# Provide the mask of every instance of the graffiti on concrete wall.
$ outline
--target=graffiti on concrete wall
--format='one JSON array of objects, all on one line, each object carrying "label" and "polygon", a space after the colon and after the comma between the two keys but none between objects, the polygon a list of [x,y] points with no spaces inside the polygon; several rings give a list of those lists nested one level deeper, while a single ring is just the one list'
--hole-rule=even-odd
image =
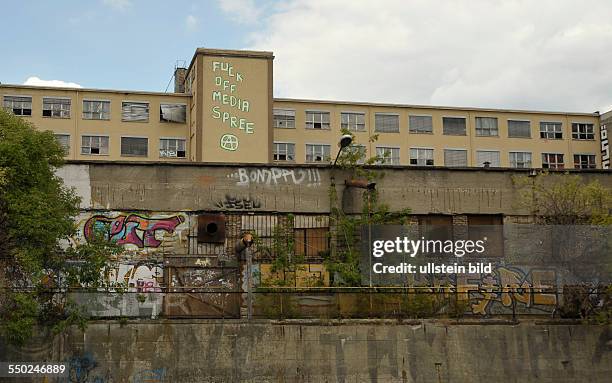
[{"label": "graffiti on concrete wall", "polygon": [[162,241],[158,237],[163,236],[165,233],[172,234],[181,223],[185,222],[185,218],[180,215],[162,218],[154,218],[146,216],[142,214],[120,214],[112,217],[108,217],[104,215],[95,215],[88,219],[84,225],[83,232],[86,239],[91,240],[94,236],[96,232],[102,233],[108,241],[112,241],[120,245],[128,244],[137,246],[138,248],[151,247],[159,247]]},{"label": "graffiti on concrete wall", "polygon": [[256,199],[252,199],[249,197],[234,197],[226,194],[224,199],[217,202],[216,206],[221,209],[236,210],[252,210],[261,208],[261,202]]},{"label": "graffiti on concrete wall", "polygon": [[236,180],[236,186],[263,185],[270,186],[281,185],[292,185],[319,186],[321,183],[321,176],[318,169],[304,169],[300,168],[296,169],[280,168],[270,167],[272,168],[239,168],[236,172],[230,173],[227,177]]}]

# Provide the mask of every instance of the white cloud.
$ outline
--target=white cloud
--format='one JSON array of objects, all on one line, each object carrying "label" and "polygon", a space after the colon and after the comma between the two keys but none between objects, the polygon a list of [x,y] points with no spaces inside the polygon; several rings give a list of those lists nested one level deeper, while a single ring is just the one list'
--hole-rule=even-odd
[{"label": "white cloud", "polygon": [[129,0],[103,0],[103,3],[108,6],[116,10],[120,11],[124,11],[131,7],[132,5],[131,1]]},{"label": "white cloud", "polygon": [[253,24],[259,21],[263,11],[263,7],[258,7],[254,0],[218,0],[219,6],[223,12],[227,13],[231,19],[241,24]]},{"label": "white cloud", "polygon": [[605,0],[586,0],[582,2],[567,0],[506,0],[493,2],[489,0],[391,0],[383,3],[348,0],[294,0],[269,10],[261,28],[253,34],[250,49],[270,50],[275,52],[275,96],[284,97],[443,105],[582,111],[590,112],[612,108],[612,23],[608,17],[612,12],[612,2]]},{"label": "white cloud", "polygon": [[32,76],[27,78],[23,85],[37,86],[56,87],[80,88],[82,88],[82,86],[76,83],[72,82],[67,82],[60,80],[43,80],[38,77]]},{"label": "white cloud", "polygon": [[196,29],[198,24],[198,20],[196,17],[192,15],[188,15],[185,20],[185,24],[186,28],[190,31],[192,31]]}]

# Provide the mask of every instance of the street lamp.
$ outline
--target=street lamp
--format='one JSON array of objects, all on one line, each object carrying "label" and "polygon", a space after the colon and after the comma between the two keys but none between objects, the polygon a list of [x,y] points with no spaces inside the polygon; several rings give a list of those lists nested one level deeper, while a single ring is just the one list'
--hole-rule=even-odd
[{"label": "street lamp", "polygon": [[342,151],[352,143],[352,136],[349,134],[344,134],[346,135],[342,135],[338,143],[338,145],[340,148],[333,164],[333,166],[335,166],[340,155]]}]

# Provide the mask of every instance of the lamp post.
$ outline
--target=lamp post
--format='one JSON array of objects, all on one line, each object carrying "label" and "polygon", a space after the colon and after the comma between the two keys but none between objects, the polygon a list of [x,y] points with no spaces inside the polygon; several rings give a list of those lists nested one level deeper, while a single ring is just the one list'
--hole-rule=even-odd
[{"label": "lamp post", "polygon": [[346,134],[342,136],[341,137],[338,143],[339,148],[340,148],[335,159],[333,166],[335,166],[340,155],[342,151],[352,143],[352,137],[350,134]]}]

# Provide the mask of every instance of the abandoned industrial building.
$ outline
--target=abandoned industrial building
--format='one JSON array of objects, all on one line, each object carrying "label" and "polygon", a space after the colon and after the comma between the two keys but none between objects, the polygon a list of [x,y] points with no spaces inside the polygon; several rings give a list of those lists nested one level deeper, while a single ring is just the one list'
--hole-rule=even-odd
[{"label": "abandoned industrial building", "polygon": [[[579,113],[344,102],[273,98],[273,52],[239,51],[198,48],[188,68],[176,68],[174,93],[162,93],[120,90],[51,88],[1,84],[0,90],[3,106],[33,123],[37,128],[53,131],[66,150],[66,159],[75,160],[162,161],[240,163],[286,163],[290,164],[327,163],[338,152],[337,141],[343,128],[355,134],[354,147],[365,151],[368,157],[379,156],[381,164],[418,166],[540,168],[559,169],[568,168],[589,169],[609,167],[606,127],[599,112]],[[379,139],[371,143],[368,137],[377,134]]]}]

